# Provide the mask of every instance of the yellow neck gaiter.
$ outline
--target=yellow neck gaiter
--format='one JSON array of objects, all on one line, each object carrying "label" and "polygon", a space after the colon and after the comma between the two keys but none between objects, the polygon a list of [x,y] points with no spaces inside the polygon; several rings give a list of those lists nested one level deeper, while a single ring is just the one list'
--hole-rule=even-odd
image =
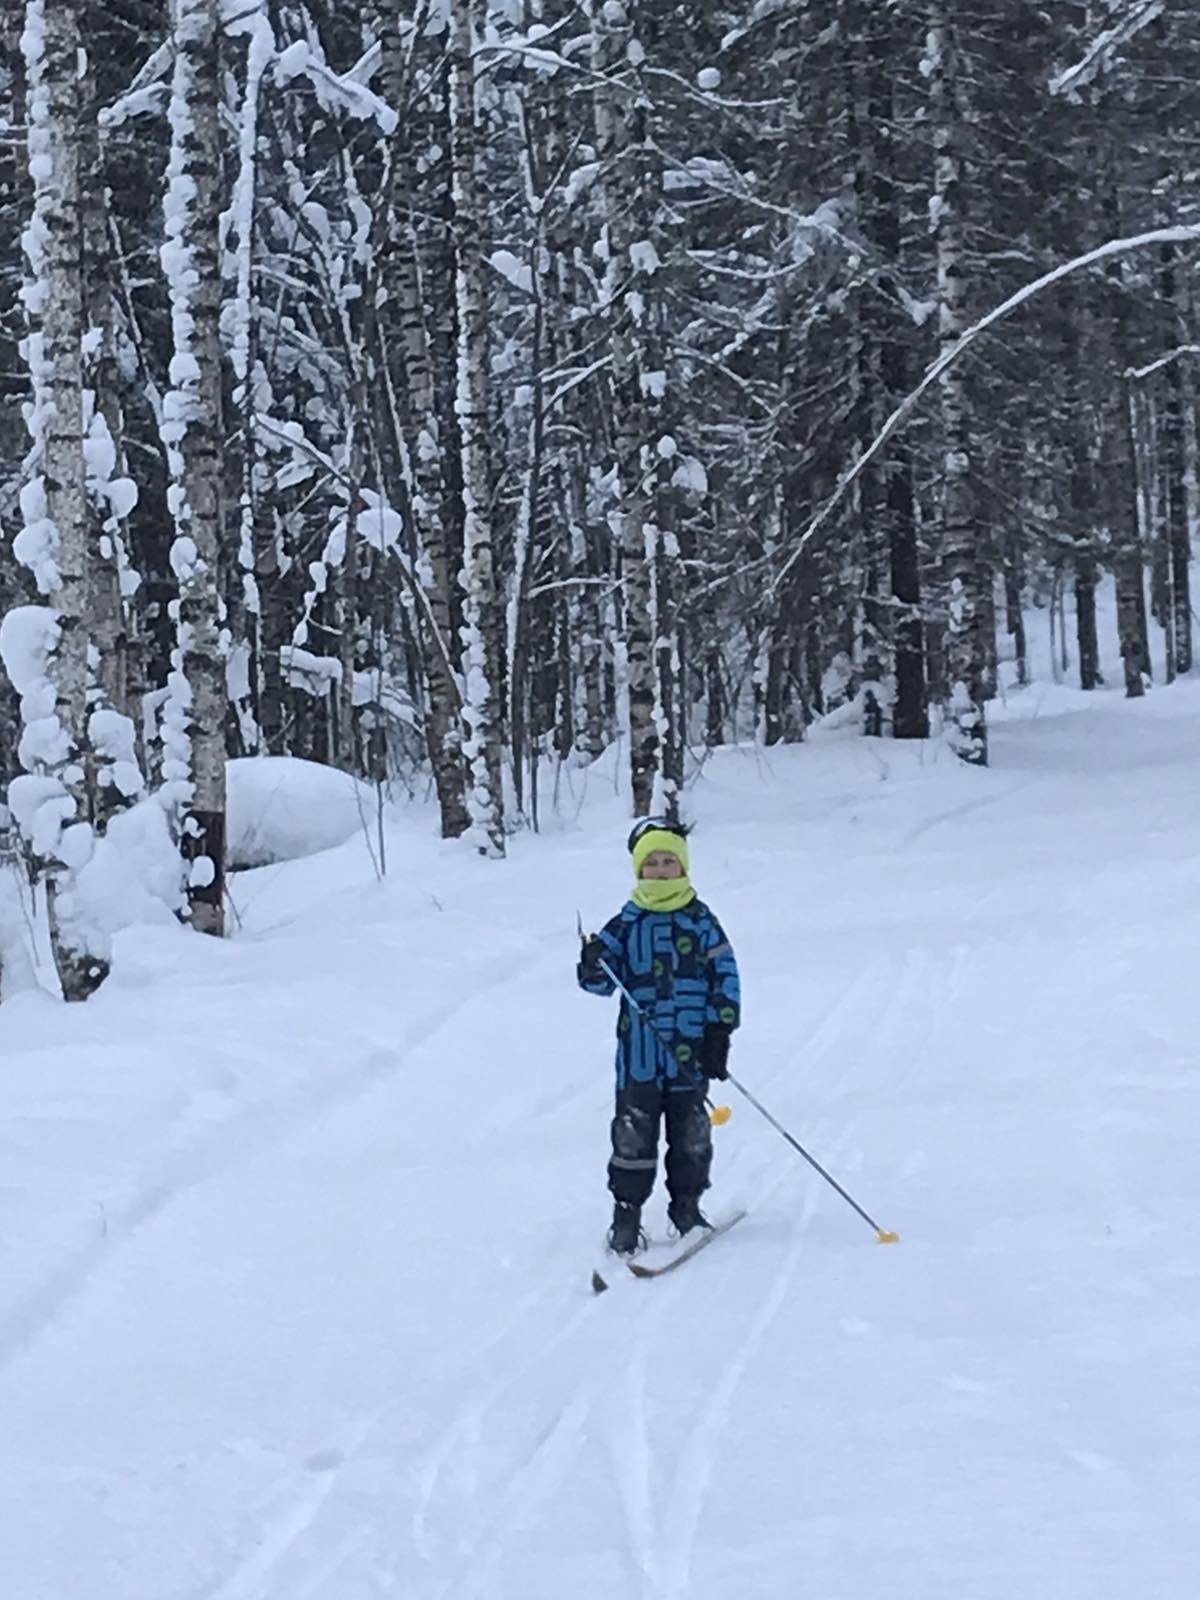
[{"label": "yellow neck gaiter", "polygon": [[679,909],[688,904],[696,895],[686,876],[681,878],[639,880],[633,892],[632,898],[639,907],[648,911],[667,912]]}]

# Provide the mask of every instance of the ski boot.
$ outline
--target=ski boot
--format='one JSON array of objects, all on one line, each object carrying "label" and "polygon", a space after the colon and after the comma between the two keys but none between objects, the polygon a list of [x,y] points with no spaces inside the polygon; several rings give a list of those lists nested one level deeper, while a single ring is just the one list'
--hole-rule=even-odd
[{"label": "ski boot", "polygon": [[668,1217],[671,1224],[681,1238],[697,1228],[711,1230],[712,1226],[700,1211],[698,1197],[673,1197],[668,1206]]},{"label": "ski boot", "polygon": [[616,1255],[631,1256],[647,1243],[640,1225],[640,1206],[616,1200],[614,1205],[613,1220],[608,1235],[608,1249]]}]

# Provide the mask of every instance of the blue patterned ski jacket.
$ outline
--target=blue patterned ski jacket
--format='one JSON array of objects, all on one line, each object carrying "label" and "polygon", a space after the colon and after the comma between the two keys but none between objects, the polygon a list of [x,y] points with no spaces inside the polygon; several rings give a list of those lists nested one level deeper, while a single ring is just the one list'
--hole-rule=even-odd
[{"label": "blue patterned ski jacket", "polygon": [[[617,1085],[657,1080],[691,1086],[701,1078],[697,1060],[698,1046],[707,1025],[718,1024],[732,1030],[740,1023],[740,981],[733,949],[715,916],[699,898],[672,912],[647,912],[631,900],[601,930],[598,937],[606,948],[606,961],[652,1023],[653,1031],[622,997],[617,1026]],[[580,973],[578,980],[584,991],[602,996],[612,995],[617,987],[605,973],[590,982]]]}]

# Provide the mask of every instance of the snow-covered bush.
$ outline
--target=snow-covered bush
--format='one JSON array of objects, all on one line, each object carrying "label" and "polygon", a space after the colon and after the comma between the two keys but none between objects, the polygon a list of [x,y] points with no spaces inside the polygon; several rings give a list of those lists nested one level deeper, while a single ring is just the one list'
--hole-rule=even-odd
[{"label": "snow-covered bush", "polygon": [[374,811],[376,800],[370,787],[336,769],[294,757],[265,757],[232,760],[227,767],[228,801],[227,867],[235,870],[298,859],[341,844],[359,830]]}]

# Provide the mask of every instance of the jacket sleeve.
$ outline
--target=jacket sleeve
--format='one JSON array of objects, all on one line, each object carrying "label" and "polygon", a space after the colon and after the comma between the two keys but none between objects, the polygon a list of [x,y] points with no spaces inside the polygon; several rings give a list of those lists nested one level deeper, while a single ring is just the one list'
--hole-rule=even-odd
[{"label": "jacket sleeve", "polygon": [[710,925],[706,933],[704,948],[708,985],[706,1024],[724,1026],[732,1031],[739,1026],[741,1018],[741,998],[739,973],[734,951],[718,920],[710,914]]},{"label": "jacket sleeve", "polygon": [[[624,941],[624,925],[619,913],[603,927],[597,936],[605,948],[605,961],[623,984],[628,982],[626,967]],[[577,966],[577,982],[585,992],[604,997],[612,995],[617,986],[605,972],[593,979],[586,979],[581,966]]]}]

